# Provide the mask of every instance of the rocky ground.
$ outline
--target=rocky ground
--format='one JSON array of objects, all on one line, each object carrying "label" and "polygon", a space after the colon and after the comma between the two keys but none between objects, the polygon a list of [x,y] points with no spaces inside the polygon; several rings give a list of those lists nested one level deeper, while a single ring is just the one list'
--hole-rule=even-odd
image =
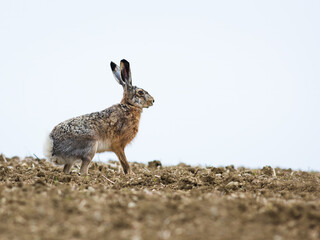
[{"label": "rocky ground", "polygon": [[0,156],[0,240],[11,239],[128,239],[132,240],[153,239],[247,239],[270,239],[274,240],[295,239],[320,239],[320,173],[296,171],[266,167],[259,169],[234,168],[233,166],[221,167],[192,167],[184,164],[168,167],[162,167],[160,162],[155,161],[148,164],[130,163],[134,174],[125,176],[121,171],[118,162],[111,161],[106,164],[93,162],[89,170],[89,176],[78,176],[79,167],[75,167],[70,175],[63,174],[61,168],[42,159],[28,158],[23,159]]}]

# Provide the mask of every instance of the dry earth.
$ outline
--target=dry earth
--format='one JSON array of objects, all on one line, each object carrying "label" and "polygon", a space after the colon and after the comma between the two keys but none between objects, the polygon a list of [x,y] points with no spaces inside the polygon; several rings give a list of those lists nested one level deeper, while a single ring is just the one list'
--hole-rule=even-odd
[{"label": "dry earth", "polygon": [[320,172],[311,172],[293,171],[289,169],[273,169],[269,167],[254,170],[242,168],[236,169],[232,166],[222,167],[192,167],[182,164],[170,167],[162,167],[160,162],[154,161],[147,165],[136,163],[130,164],[135,174],[127,176],[122,173],[118,163],[111,161],[107,164],[95,163],[91,164],[88,177],[78,175],[79,168],[75,167],[71,175],[63,175],[60,168],[42,159],[26,158],[22,160],[15,158],[10,159],[0,156],[0,239],[87,239],[128,239],[132,240],[153,239],[262,239],[280,240],[285,239],[320,239]]}]

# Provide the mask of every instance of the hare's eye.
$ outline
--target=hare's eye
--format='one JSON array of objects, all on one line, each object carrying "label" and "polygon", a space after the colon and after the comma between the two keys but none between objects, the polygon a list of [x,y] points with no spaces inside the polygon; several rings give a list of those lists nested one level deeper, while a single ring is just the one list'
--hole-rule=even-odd
[{"label": "hare's eye", "polygon": [[143,95],[143,91],[141,90],[139,90],[138,93],[139,95]]}]

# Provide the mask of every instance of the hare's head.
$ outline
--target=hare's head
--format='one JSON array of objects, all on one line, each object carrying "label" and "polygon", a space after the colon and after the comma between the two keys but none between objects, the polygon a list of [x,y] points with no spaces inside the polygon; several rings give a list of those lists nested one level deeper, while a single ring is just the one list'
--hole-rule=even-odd
[{"label": "hare's head", "polygon": [[132,80],[131,75],[130,66],[129,62],[124,59],[120,61],[120,67],[115,64],[116,63],[111,62],[110,65],[115,78],[119,84],[123,86],[124,92],[124,96],[122,101],[129,104],[136,106],[136,107],[147,108],[153,105],[154,101],[154,99],[148,92],[141,88],[132,85]]}]

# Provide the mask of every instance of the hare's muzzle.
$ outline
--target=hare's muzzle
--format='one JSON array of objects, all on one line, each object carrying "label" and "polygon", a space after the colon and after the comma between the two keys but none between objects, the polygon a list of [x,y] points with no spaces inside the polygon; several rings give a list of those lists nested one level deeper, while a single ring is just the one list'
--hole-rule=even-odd
[{"label": "hare's muzzle", "polygon": [[147,104],[148,102],[148,107],[153,106],[153,103],[156,101],[151,97],[152,98],[148,99]]}]

